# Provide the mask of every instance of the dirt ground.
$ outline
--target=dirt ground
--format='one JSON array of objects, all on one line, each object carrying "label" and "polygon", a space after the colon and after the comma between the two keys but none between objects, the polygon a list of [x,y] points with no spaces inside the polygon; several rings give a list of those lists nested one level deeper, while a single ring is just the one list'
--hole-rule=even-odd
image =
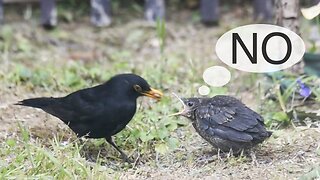
[{"label": "dirt ground", "polygon": [[[256,161],[250,157],[237,158],[231,157],[220,157],[214,153],[212,147],[207,143],[194,131],[193,127],[189,125],[181,130],[181,145],[177,149],[166,155],[157,157],[150,154],[149,160],[145,160],[138,163],[133,167],[120,172],[119,179],[296,179],[319,167],[320,163],[320,128],[294,127],[274,131],[273,136],[255,150]],[[152,59],[159,54],[158,50],[159,46],[154,35],[149,33],[148,28],[142,21],[132,21],[120,26],[110,27],[103,31],[91,28],[88,22],[81,25],[60,25],[59,36],[49,35],[39,28],[23,22],[15,22],[9,23],[16,33],[28,39],[30,43],[39,45],[36,56],[29,54],[9,54],[1,59],[1,70],[5,71],[5,69],[13,66],[12,62],[27,61],[26,64],[34,62],[45,65],[50,57],[57,65],[64,64],[71,59],[81,59],[85,62],[89,62],[95,59],[99,59],[101,63],[109,65],[115,64],[109,55],[114,51],[125,50],[130,52],[129,66],[143,66],[148,63],[148,59]],[[33,89],[26,86],[13,86],[9,83],[1,83],[0,88],[0,139],[17,136],[19,122],[29,130],[33,136],[44,140],[58,133],[66,133],[74,136],[66,126],[57,119],[38,110],[11,105],[24,98],[40,96],[56,96],[65,94],[67,92],[49,92],[44,88],[37,88]],[[212,53],[214,42],[226,30],[222,28],[206,28],[198,24],[182,24],[171,22],[167,24],[169,40],[166,47],[166,54],[173,54],[171,58],[182,59],[188,62],[188,58],[194,59],[201,70],[214,64],[211,59],[217,57]],[[236,88],[244,93],[237,95],[249,106],[256,109],[257,105],[253,94],[245,92],[251,89]],[[223,18],[221,27],[227,28],[233,26],[226,21],[234,16]],[[238,74],[234,72],[235,82],[239,79]],[[183,71],[185,67],[181,67],[177,72]],[[191,134],[184,137],[185,131]],[[171,87],[174,91],[180,87]],[[235,83],[230,89],[239,85]]]},{"label": "dirt ground", "polygon": [[[320,161],[320,128],[314,128],[300,127],[274,131],[271,138],[254,150],[256,159],[255,162],[250,156],[241,158],[227,157],[219,157],[209,144],[199,137],[190,125],[186,129],[193,134],[190,138],[183,140],[183,144],[177,149],[169,154],[146,161],[137,163],[133,168],[128,169],[121,173],[120,179],[295,179],[311,171],[316,168]],[[1,126],[0,133],[2,137],[15,137],[18,130],[17,125],[18,121],[27,126],[31,133],[36,138],[41,138],[44,140],[56,134],[70,134],[71,137],[74,136],[58,119],[51,117],[40,111],[17,107],[9,106],[5,107],[2,105],[0,110],[1,116]],[[10,100],[16,100],[16,97]]]}]

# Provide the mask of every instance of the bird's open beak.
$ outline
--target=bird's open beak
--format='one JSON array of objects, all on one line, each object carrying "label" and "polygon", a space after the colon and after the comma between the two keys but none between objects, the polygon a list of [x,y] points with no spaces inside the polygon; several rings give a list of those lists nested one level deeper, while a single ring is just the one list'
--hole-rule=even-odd
[{"label": "bird's open beak", "polygon": [[182,108],[184,109],[179,112],[175,113],[169,115],[169,117],[173,116],[182,115],[185,113],[187,108],[184,102],[183,101],[177,94],[173,93],[172,93],[183,105],[184,108]]},{"label": "bird's open beak", "polygon": [[160,100],[163,95],[164,94],[160,91],[152,88],[149,88],[152,90],[145,92],[141,93],[145,96],[158,100]]}]

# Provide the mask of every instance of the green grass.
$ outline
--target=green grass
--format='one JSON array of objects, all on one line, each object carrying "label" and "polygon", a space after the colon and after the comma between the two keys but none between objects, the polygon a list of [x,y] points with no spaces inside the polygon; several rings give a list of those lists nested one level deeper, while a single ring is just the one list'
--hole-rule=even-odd
[{"label": "green grass", "polygon": [[93,179],[97,178],[102,179],[109,176],[111,174],[115,175],[113,169],[99,166],[100,158],[98,157],[96,163],[90,163],[81,156],[80,151],[82,147],[76,142],[67,141],[67,145],[62,145],[60,139],[54,138],[45,143],[46,145],[41,140],[30,138],[29,133],[24,129],[22,129],[22,137],[14,138],[13,139],[9,138],[2,142],[1,143],[0,155],[1,159],[0,174],[0,179],[16,179],[14,178],[22,179],[26,178],[37,179],[45,179],[49,178],[60,179],[73,179],[77,178],[84,179],[88,178]]},{"label": "green grass", "polygon": [[[223,162],[217,161],[205,167],[198,163],[198,159],[208,155],[204,151],[212,149],[210,145],[203,145],[203,140],[193,131],[189,121],[181,117],[168,117],[167,115],[178,111],[182,108],[178,101],[170,94],[174,92],[183,97],[200,96],[197,91],[200,86],[205,84],[202,78],[202,74],[205,69],[213,65],[221,65],[216,57],[212,57],[213,41],[226,25],[214,30],[204,28],[192,27],[188,30],[183,27],[158,22],[156,27],[143,27],[133,24],[127,24],[106,29],[100,30],[84,26],[70,30],[61,28],[49,33],[29,25],[26,29],[21,30],[20,25],[3,26],[0,31],[0,94],[5,102],[10,103],[29,97],[58,95],[62,96],[82,88],[90,87],[105,81],[115,74],[129,72],[133,72],[147,79],[151,86],[162,89],[165,95],[159,103],[147,99],[139,100],[137,113],[125,129],[115,136],[115,143],[137,162],[133,164],[123,163],[116,151],[103,140],[87,140],[82,145],[74,134],[65,126],[53,124],[59,120],[36,110],[12,106],[0,109],[2,126],[7,126],[7,134],[1,132],[0,153],[0,179],[53,179],[120,179],[127,178],[126,173],[148,177],[167,168],[173,173],[185,168],[196,169],[194,173],[212,173],[222,167],[239,167],[245,166],[249,163],[245,157],[231,158]],[[294,91],[294,84],[283,93],[277,89],[281,82],[277,81],[266,81],[262,75],[243,73],[232,69],[232,80],[227,86],[219,88],[211,88],[210,96],[221,94],[229,94],[242,98],[264,116],[268,128],[275,130],[291,125],[290,118],[283,108],[290,109],[292,101],[290,97]],[[306,77],[304,82],[312,88],[315,95],[314,102],[319,102],[319,85],[317,80]],[[102,56],[93,56],[88,60],[76,59],[70,60],[70,54],[82,52],[90,53],[95,51]],[[48,125],[44,127],[35,126],[32,122],[39,123],[45,121]],[[273,144],[276,149],[279,144]],[[156,169],[152,171],[147,168]],[[269,86],[264,86],[263,82]]]}]

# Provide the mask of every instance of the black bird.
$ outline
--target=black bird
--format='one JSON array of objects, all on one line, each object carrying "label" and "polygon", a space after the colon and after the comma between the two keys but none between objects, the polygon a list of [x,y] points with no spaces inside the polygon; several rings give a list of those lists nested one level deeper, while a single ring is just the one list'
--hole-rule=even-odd
[{"label": "black bird", "polygon": [[264,120],[260,115],[249,108],[236,98],[222,95],[220,95],[210,98],[183,98],[181,99],[177,96],[184,106],[184,110],[178,113],[172,115],[181,115],[191,120],[194,127],[201,137],[206,140],[216,148],[224,152],[228,152],[231,150],[235,155],[239,154],[243,150],[249,149],[252,147],[262,142],[272,134],[272,133],[266,130]]},{"label": "black bird", "polygon": [[134,74],[121,74],[113,77],[103,84],[90,88],[80,90],[72,93],[64,97],[52,98],[54,97],[43,97],[30,99],[26,99],[17,103],[17,105],[30,106],[30,107],[39,108],[50,114],[59,118],[66,124],[80,137],[84,136],[90,138],[103,138],[121,153],[121,157],[128,162],[129,160],[125,153],[119,149],[113,141],[112,136],[123,130],[133,117],[136,111],[136,99],[141,96],[145,96],[160,100],[163,94],[159,91],[150,87],[146,80],[139,76]]}]

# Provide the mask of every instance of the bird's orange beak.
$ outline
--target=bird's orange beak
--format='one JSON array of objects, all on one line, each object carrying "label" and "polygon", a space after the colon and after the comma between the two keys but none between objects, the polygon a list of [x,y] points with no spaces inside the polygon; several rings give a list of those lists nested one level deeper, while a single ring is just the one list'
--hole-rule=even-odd
[{"label": "bird's orange beak", "polygon": [[162,92],[156,89],[150,88],[152,90],[145,92],[141,93],[145,96],[158,100],[158,101],[162,98],[163,94]]}]

